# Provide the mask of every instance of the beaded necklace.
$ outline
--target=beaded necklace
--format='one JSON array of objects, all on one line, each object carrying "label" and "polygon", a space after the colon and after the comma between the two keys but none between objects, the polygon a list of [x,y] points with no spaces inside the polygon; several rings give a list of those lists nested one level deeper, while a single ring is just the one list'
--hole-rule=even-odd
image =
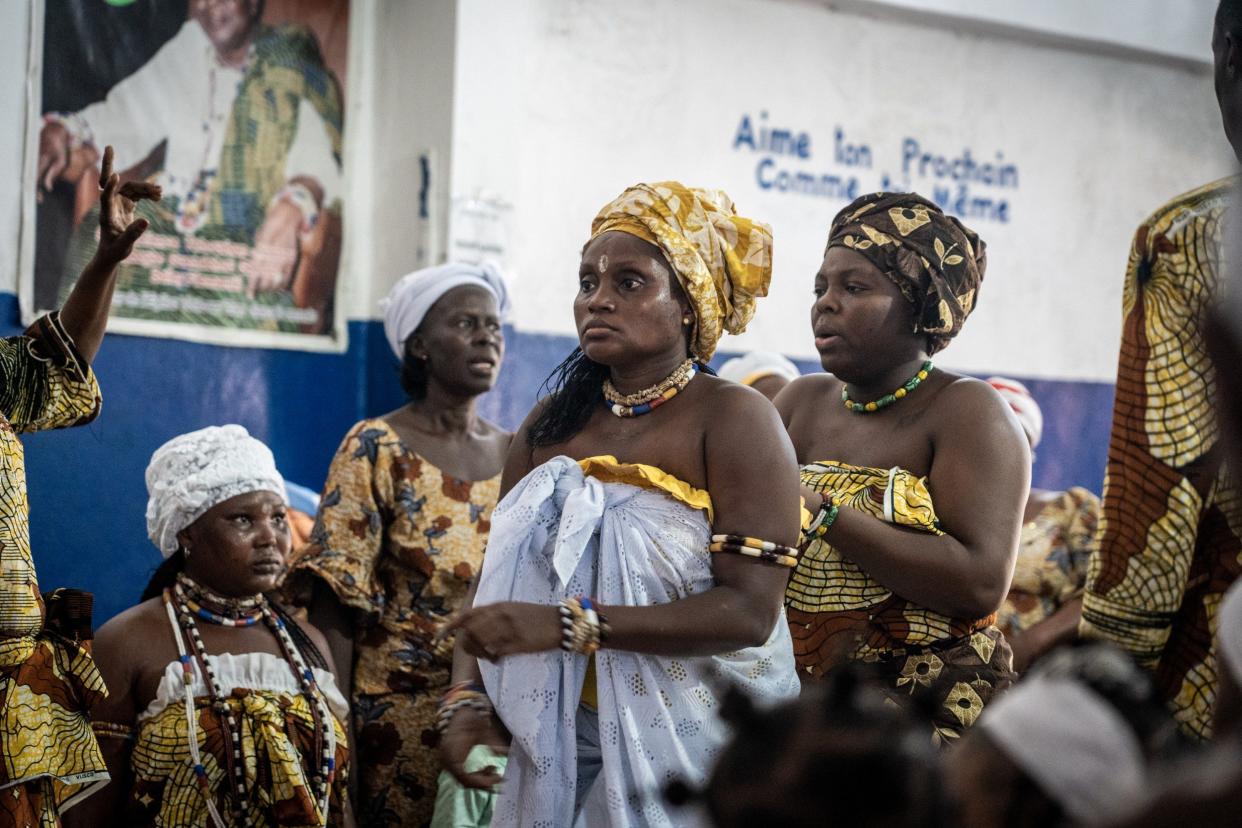
[{"label": "beaded necklace", "polygon": [[610,378],[605,380],[603,388],[604,398],[611,412],[618,417],[634,417],[643,415],[666,403],[684,389],[699,371],[693,360],[687,359],[671,374],[659,383],[655,385],[628,395],[621,395],[612,383]]},{"label": "beaded necklace", "polygon": [[[173,627],[182,668],[190,751],[197,783],[202,791],[213,823],[218,828],[226,828],[212,797],[198,742],[194,699],[192,659],[197,662],[205,678],[212,706],[227,723],[224,733],[225,775],[235,792],[233,806],[238,825],[251,825],[246,806],[245,764],[241,753],[242,733],[232,709],[226,702],[222,687],[209,660],[194,618],[195,614],[213,623],[216,614],[191,609],[188,591],[196,591],[200,596],[215,595],[181,573],[173,589],[164,591],[165,606]],[[331,788],[335,777],[335,733],[332,726],[332,717],[322,693],[281,618],[261,594],[238,602],[256,608],[275,636],[285,659],[292,667],[310,709],[315,733],[314,751],[321,757],[318,772],[311,782],[323,825],[328,820]]]},{"label": "beaded necklace", "polygon": [[218,625],[232,627],[251,627],[263,617],[263,600],[262,595],[237,599],[224,597],[208,589],[182,573],[178,573],[177,580],[184,603],[201,619]]},{"label": "beaded necklace", "polygon": [[859,403],[850,399],[844,384],[841,391],[842,400],[846,408],[855,413],[872,413],[889,406],[906,396],[920,385],[929,375],[934,368],[932,361],[928,359],[916,374],[893,392],[885,395],[877,400],[865,403]]}]

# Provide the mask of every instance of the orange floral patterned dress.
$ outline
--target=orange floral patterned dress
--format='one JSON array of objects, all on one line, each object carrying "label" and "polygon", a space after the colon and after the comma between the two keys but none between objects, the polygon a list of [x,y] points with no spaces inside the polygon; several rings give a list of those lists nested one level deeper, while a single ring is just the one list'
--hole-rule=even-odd
[{"label": "orange floral patterned dress", "polygon": [[361,824],[369,826],[421,826],[432,818],[440,765],[435,752],[438,738],[434,725],[437,699],[450,683],[452,640],[435,644],[434,635],[461,606],[471,581],[480,568],[499,489],[499,477],[473,483],[452,477],[411,452],[386,422],[373,418],[359,423],[347,434],[331,464],[310,542],[294,554],[290,567],[290,591],[305,595],[305,579],[314,575],[331,588],[343,604],[357,611],[352,701],[356,737],[355,766],[360,785],[357,813]]}]

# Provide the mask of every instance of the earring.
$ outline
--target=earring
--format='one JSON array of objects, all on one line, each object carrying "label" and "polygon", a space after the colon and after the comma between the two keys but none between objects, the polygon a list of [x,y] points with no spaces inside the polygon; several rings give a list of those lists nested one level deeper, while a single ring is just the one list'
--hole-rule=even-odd
[{"label": "earring", "polygon": [[694,319],[690,315],[683,316],[683,325],[690,325]]}]

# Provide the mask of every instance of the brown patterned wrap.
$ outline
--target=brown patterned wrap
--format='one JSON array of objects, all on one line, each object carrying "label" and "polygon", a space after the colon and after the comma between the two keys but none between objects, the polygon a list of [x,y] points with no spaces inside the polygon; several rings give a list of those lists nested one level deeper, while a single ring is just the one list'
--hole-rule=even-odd
[{"label": "brown patterned wrap", "polygon": [[956,335],[975,306],[977,295],[986,267],[986,245],[977,235],[954,217],[945,215],[935,204],[914,193],[877,192],[861,196],[838,213],[832,223],[827,247],[843,246],[863,255],[895,283],[916,310],[916,332],[927,333],[930,353],[938,352]]},{"label": "brown patterned wrap", "polygon": [[1215,635],[1220,598],[1242,571],[1242,496],[1217,451],[1218,431],[1213,410],[1215,376],[1205,347],[1200,320],[1217,291],[1223,271],[1222,222],[1237,179],[1223,179],[1178,197],[1153,214],[1135,233],[1123,290],[1123,326],[1098,549],[1091,558],[1084,602],[1081,634],[1117,643],[1154,674],[1157,687],[1188,736],[1209,739],[1217,681]]}]

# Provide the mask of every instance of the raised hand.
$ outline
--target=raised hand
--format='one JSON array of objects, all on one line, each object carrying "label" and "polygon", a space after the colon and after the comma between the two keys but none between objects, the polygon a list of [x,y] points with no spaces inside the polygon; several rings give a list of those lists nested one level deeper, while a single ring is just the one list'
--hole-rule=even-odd
[{"label": "raised hand", "polygon": [[147,220],[136,217],[136,205],[139,200],[146,199],[159,201],[163,193],[160,186],[145,182],[131,181],[120,185],[118,175],[112,171],[113,159],[113,148],[107,145],[104,152],[99,181],[102,192],[100,202],[100,237],[95,256],[102,264],[117,265],[130,254],[136,241],[150,225]]}]

